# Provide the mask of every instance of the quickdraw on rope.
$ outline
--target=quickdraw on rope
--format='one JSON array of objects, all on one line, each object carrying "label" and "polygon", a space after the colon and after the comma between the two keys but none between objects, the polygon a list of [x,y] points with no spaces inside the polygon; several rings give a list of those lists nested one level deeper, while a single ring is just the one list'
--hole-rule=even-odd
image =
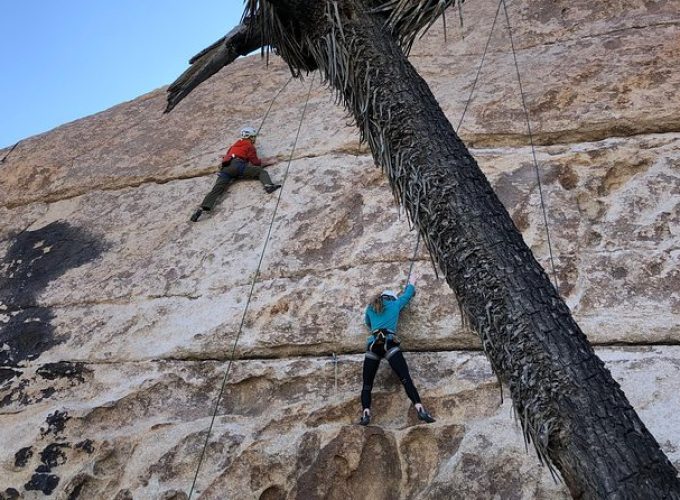
[{"label": "quickdraw on rope", "polygon": [[[259,276],[260,270],[272,231],[275,218],[280,202],[283,189],[280,189],[278,197],[272,215],[264,245],[251,284],[250,290],[237,333],[228,362],[218,395],[216,399],[210,425],[206,436],[189,494],[188,499],[191,500],[196,484],[199,473],[205,454],[216,418],[220,402],[222,398],[226,385],[232,364],[235,357],[235,353],[252,297],[255,285]],[[287,164],[282,183],[284,186],[288,175],[290,166],[296,147],[299,137],[301,128],[308,105],[314,80],[314,75],[311,79],[309,88],[292,149]]]},{"label": "quickdraw on rope", "polygon": [[554,283],[555,289],[559,295],[559,286],[556,273],[554,261],[548,221],[542,188],[539,166],[538,166],[528,110],[523,89],[520,72],[512,35],[512,30],[505,0],[501,0],[503,7],[505,17],[512,50],[514,63],[516,71],[520,92],[531,148],[532,155],[539,192],[542,211],[548,245],[549,255]]}]

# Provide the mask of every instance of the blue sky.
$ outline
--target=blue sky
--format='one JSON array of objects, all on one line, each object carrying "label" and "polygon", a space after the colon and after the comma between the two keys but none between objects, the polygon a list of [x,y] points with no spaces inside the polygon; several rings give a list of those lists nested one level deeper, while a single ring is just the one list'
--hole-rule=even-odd
[{"label": "blue sky", "polygon": [[188,59],[200,50],[225,34],[239,21],[243,8],[243,0],[56,0],[0,0],[0,60],[2,65],[0,80],[0,148],[12,145],[19,140],[51,129],[61,124],[98,112],[172,82],[188,65]]}]

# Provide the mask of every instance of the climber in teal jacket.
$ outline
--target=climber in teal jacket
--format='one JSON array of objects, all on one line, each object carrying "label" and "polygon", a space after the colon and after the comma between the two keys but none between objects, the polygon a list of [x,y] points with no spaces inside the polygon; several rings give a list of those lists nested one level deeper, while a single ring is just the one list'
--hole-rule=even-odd
[{"label": "climber in teal jacket", "polygon": [[372,387],[381,359],[384,357],[398,376],[404,387],[407,395],[414,405],[417,413],[418,418],[428,423],[435,422],[434,418],[426,411],[421,402],[419,394],[412,381],[407,364],[399,347],[399,342],[396,336],[398,320],[401,311],[409,302],[415,293],[415,274],[401,295],[391,290],[384,290],[373,298],[367,307],[364,316],[365,323],[372,333],[367,339],[363,370],[363,385],[361,395],[361,399],[363,410],[359,425],[368,425],[372,417],[370,412]]},{"label": "climber in teal jacket", "polygon": [[[391,290],[385,290],[380,294],[391,299],[383,301],[383,309],[381,313],[377,313],[375,309],[370,305],[366,307],[364,322],[371,331],[385,330],[389,331],[391,336],[395,337],[400,312],[409,302],[415,293],[415,287],[413,283],[408,283],[402,295],[398,297],[397,293]],[[370,335],[367,340],[367,348],[371,343],[375,341],[375,335]]]}]

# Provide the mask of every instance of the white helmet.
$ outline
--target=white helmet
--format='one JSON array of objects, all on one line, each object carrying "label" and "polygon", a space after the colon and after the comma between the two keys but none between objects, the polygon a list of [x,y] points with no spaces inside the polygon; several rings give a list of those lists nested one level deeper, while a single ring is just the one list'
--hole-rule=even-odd
[{"label": "white helmet", "polygon": [[395,300],[399,299],[398,298],[398,296],[396,292],[391,290],[384,290],[381,294],[381,296],[385,296],[393,298]]},{"label": "white helmet", "polygon": [[257,136],[257,130],[252,127],[245,127],[241,129],[240,133],[242,138],[245,139],[255,137]]}]

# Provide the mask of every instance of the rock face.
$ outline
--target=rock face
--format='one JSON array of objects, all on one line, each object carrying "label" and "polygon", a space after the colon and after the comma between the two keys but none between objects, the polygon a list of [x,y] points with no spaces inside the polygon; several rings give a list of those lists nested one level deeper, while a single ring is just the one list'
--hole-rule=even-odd
[{"label": "rock face", "polygon": [[[254,56],[243,58],[199,88],[169,115],[163,115],[165,89],[20,142],[0,168],[0,498],[188,498],[222,385],[223,391],[194,489],[201,498],[307,499],[312,498],[566,498],[568,493],[525,447],[522,435],[474,334],[462,326],[453,295],[433,271],[427,254],[419,250],[414,268],[422,275],[417,294],[399,326],[414,381],[438,422],[420,426],[395,376],[383,365],[374,386],[374,427],[357,427],[364,341],[363,308],[372,292],[403,285],[417,239],[393,202],[387,183],[332,94],[313,77],[291,82],[274,103],[257,145],[262,156],[277,154],[282,161],[270,170],[274,180],[285,181],[280,200],[248,181],[234,183],[212,216],[194,225],[187,218],[212,184],[218,159],[243,124],[259,125],[271,99],[290,76],[277,58],[268,66]],[[680,367],[680,100],[680,19],[677,1],[517,1],[510,8],[513,35],[531,119],[559,288],[580,324],[671,461],[680,467],[679,393]],[[501,16],[460,131],[543,266],[551,270],[543,214],[508,35]],[[454,125],[459,124],[498,4],[482,0],[464,6],[464,30],[457,26],[457,12],[449,11],[447,42],[439,23],[414,48],[411,59],[429,83]],[[309,86],[313,89],[297,147],[288,162]]]}]

